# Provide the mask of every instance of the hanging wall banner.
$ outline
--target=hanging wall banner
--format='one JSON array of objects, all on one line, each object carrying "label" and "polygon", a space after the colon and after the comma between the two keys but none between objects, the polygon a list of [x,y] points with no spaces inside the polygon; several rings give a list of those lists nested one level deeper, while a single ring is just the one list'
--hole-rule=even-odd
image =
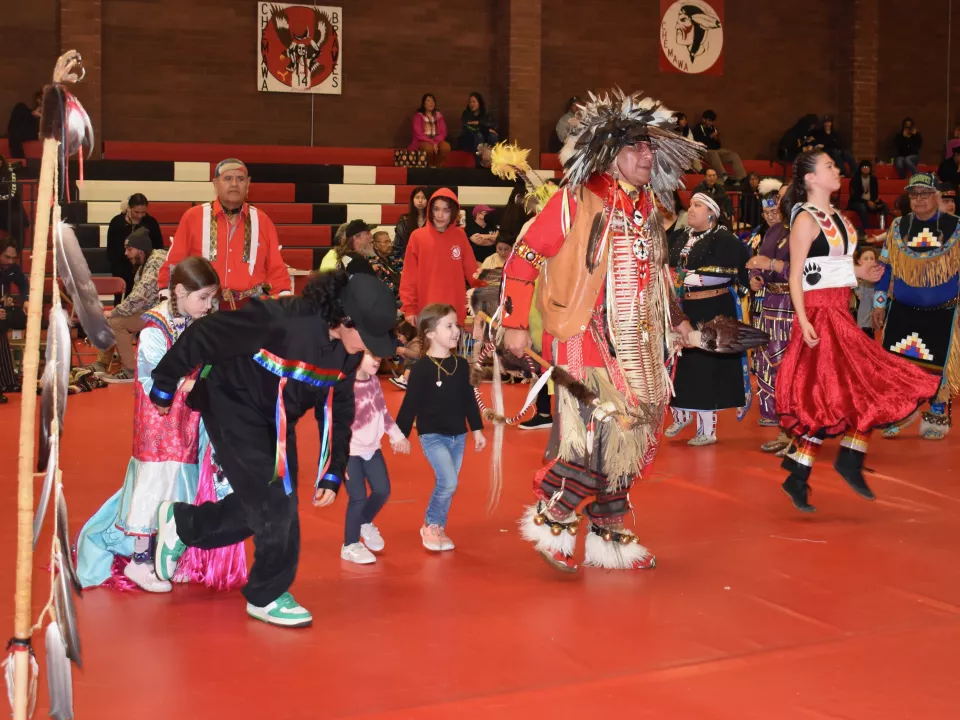
[{"label": "hanging wall banner", "polygon": [[261,2],[258,6],[258,41],[260,49],[260,64],[258,74],[258,90],[265,92],[281,92],[325,94],[342,94],[342,8],[337,7]]},{"label": "hanging wall banner", "polygon": [[660,69],[664,72],[717,75],[722,75],[723,65],[724,19],[724,0],[661,0],[660,52]]}]

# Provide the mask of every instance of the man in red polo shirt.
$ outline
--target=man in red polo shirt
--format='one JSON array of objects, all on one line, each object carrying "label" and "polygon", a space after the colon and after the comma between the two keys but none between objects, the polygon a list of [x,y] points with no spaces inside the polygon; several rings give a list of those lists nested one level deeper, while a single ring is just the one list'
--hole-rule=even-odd
[{"label": "man in red polo shirt", "polygon": [[168,297],[170,271],[181,260],[189,256],[202,256],[212,263],[220,278],[224,300],[231,308],[250,297],[264,294],[282,295],[291,293],[291,282],[287,268],[282,259],[275,225],[266,214],[245,202],[250,187],[250,178],[246,166],[237,159],[225,159],[216,166],[213,183],[219,198],[213,202],[192,207],[182,217],[166,260],[159,273],[158,282],[162,297]]}]

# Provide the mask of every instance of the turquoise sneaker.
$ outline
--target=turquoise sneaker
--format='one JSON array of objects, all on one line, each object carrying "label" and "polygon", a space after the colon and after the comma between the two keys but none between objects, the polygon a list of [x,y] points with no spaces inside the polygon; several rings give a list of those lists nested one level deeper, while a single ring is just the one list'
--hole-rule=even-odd
[{"label": "turquoise sneaker", "polygon": [[170,502],[162,502],[159,507],[157,524],[158,528],[157,541],[155,556],[155,570],[158,578],[165,581],[170,581],[175,573],[180,559],[186,549],[186,545],[181,541],[177,533],[176,524],[173,511],[174,503]]},{"label": "turquoise sneaker", "polygon": [[312,624],[312,616],[310,612],[297,603],[291,594],[288,592],[283,594],[276,600],[264,607],[258,607],[248,603],[247,608],[248,615],[264,622],[278,626],[295,628],[306,627]]}]

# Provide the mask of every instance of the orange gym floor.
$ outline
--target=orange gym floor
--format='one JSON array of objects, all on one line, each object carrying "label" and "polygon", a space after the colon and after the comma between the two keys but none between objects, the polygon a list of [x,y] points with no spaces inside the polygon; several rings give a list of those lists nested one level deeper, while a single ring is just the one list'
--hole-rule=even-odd
[{"label": "orange gym floor", "polygon": [[[552,571],[515,531],[548,433],[506,430],[504,497],[494,513],[487,515],[489,454],[468,454],[447,528],[458,549],[432,556],[421,547],[418,532],[433,476],[416,442],[411,457],[387,456],[394,491],[378,522],[388,545],[376,566],[355,566],[339,560],[346,493],[329,509],[311,507],[308,469],[301,487],[302,554],[294,593],[317,620],[310,630],[284,630],[248,619],[240,593],[218,595],[198,587],[176,587],[169,596],[90,590],[78,604],[84,667],[74,672],[76,718],[153,718],[467,720],[500,718],[815,719],[960,718],[960,487],[955,436],[942,443],[918,440],[916,424],[898,440],[875,439],[867,462],[878,501],[870,503],[854,495],[830,469],[836,445],[828,443],[813,477],[815,515],[798,514],[778,486],[783,477],[776,460],[757,449],[774,431],[757,427],[755,409],[743,423],[722,412],[717,446],[688,449],[684,437],[664,443],[650,479],[634,489],[635,530],[658,557],[657,569],[633,574],[587,568],[571,578]],[[114,386],[69,398],[61,456],[73,533],[122,482],[131,444],[132,387]],[[7,521],[0,524],[0,619],[12,636],[16,516],[16,465],[19,394],[0,409],[0,500]],[[33,595],[36,614],[46,599],[49,528],[41,539]],[[309,417],[299,428],[302,465],[307,469],[319,451],[316,424]],[[518,407],[525,389],[508,388],[507,409]],[[48,698],[42,683],[36,717],[47,716]],[[402,395],[387,384],[388,405],[396,412]],[[34,637],[43,668],[42,634]]]}]

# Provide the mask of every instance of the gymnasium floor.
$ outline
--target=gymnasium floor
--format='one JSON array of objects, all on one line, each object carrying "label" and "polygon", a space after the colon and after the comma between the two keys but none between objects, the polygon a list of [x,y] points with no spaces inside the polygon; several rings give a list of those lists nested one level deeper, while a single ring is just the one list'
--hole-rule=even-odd
[{"label": "gymnasium floor", "polygon": [[[829,468],[836,448],[829,444],[812,481],[818,514],[801,516],[778,487],[782,473],[757,447],[772,431],[757,427],[755,410],[743,424],[723,412],[717,446],[689,449],[681,439],[666,442],[650,480],[633,491],[638,535],[658,556],[658,569],[634,574],[588,569],[571,578],[553,572],[518,536],[516,528],[547,433],[507,430],[504,498],[490,517],[486,510],[489,455],[469,452],[448,528],[458,550],[436,557],[426,553],[417,533],[433,479],[416,442],[410,457],[388,457],[394,492],[379,521],[388,546],[374,567],[340,562],[345,496],[325,511],[309,506],[309,487],[301,488],[302,557],[294,593],[317,619],[312,630],[280,630],[248,619],[240,593],[220,596],[196,587],[178,587],[168,596],[88,590],[78,606],[85,669],[73,673],[77,718],[312,718],[466,720],[500,718],[816,719],[958,718],[960,649],[960,488],[956,437],[942,443],[920,442],[914,425],[902,440],[876,440],[867,464],[881,473],[868,478],[880,499],[871,504],[855,496]],[[69,399],[62,460],[73,533],[121,483],[131,444],[131,386],[114,386]],[[0,408],[0,503],[8,510],[0,529],[0,616],[12,635],[16,466],[19,395]],[[301,458],[306,469],[319,450],[313,418],[300,424]],[[47,596],[46,557],[37,557],[33,598],[36,613]],[[47,691],[42,684],[36,717],[48,715]],[[507,410],[521,403],[521,390],[508,387]],[[385,385],[388,403],[395,412],[402,394]]]}]

